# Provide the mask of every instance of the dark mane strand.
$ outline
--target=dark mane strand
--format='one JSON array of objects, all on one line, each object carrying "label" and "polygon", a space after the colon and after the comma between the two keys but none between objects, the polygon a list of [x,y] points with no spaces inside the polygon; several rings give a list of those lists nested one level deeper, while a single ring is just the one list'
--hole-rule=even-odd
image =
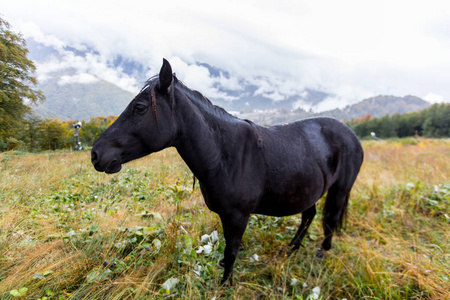
[{"label": "dark mane strand", "polygon": [[220,107],[215,105],[207,98],[201,93],[195,90],[189,88],[182,82],[178,80],[174,80],[174,83],[176,83],[176,87],[180,88],[196,106],[198,106],[203,109],[207,113],[225,120],[234,121],[241,120],[230,114],[224,109]]}]

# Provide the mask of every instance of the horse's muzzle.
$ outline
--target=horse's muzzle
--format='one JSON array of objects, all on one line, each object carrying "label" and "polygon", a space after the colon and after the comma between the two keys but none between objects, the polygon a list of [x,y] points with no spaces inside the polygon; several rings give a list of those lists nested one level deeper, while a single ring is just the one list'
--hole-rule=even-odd
[{"label": "horse's muzzle", "polygon": [[95,169],[100,172],[105,172],[109,174],[111,174],[116,173],[120,171],[122,167],[120,162],[119,161],[114,159],[112,160],[102,160],[99,154],[93,149],[91,152],[91,161]]}]

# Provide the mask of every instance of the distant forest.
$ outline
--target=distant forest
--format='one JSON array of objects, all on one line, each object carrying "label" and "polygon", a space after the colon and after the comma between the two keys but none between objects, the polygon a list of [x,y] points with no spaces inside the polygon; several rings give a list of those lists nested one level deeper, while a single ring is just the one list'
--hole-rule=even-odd
[{"label": "distant forest", "polygon": [[[436,104],[422,111],[405,114],[399,114],[389,115],[379,118],[374,118],[369,114],[362,118],[356,118],[347,123],[355,132],[362,139],[371,137],[372,131],[379,138],[427,137],[434,138],[439,138],[450,137],[450,104]],[[74,148],[76,144],[75,132],[73,126],[77,121],[60,121],[56,119],[42,119],[34,116],[28,118],[23,126],[23,130],[15,138],[11,138],[5,143],[0,142],[0,151],[13,150],[36,152],[48,150],[67,149]],[[107,117],[97,117],[93,118],[88,122],[83,121],[82,126],[79,131],[79,137],[82,147],[91,147],[96,140],[104,130],[116,120],[117,116],[111,116]]]},{"label": "distant forest", "polygon": [[[72,126],[78,121],[61,121],[57,119],[44,119],[34,116],[29,116],[23,124],[23,130],[19,131],[17,135],[13,138],[9,138],[5,144],[0,138],[0,151],[13,150],[32,152],[38,152],[48,150],[68,149],[75,148],[76,144],[75,130]],[[116,115],[108,117],[97,117],[93,118],[88,122],[83,121],[82,126],[79,130],[79,139],[82,147],[91,147],[101,133],[117,119]]]},{"label": "distant forest", "polygon": [[387,115],[380,118],[372,118],[370,114],[362,118],[356,118],[346,123],[355,131],[359,138],[370,138],[373,132],[377,138],[393,138],[414,137],[412,136],[422,137],[439,138],[450,137],[450,104],[435,104],[421,111],[411,113]]}]

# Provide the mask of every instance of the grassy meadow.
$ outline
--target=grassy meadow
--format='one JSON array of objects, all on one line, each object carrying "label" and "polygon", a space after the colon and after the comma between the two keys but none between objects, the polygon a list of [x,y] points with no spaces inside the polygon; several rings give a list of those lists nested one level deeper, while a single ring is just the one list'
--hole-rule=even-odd
[{"label": "grassy meadow", "polygon": [[205,207],[198,185],[193,190],[193,176],[173,148],[127,164],[119,174],[111,175],[96,172],[90,164],[90,152],[49,152],[34,154],[12,152],[0,153],[0,299],[450,299],[450,140],[406,139],[387,141],[364,141],[365,161],[352,193],[345,227],[333,240],[333,246],[324,259],[315,258],[315,252],[323,239],[321,207],[299,251],[287,257],[288,244],[300,223],[300,215],[282,218],[255,215],[251,217],[235,267],[234,286],[219,286],[222,270],[216,267],[223,254],[224,241],[219,217]]}]

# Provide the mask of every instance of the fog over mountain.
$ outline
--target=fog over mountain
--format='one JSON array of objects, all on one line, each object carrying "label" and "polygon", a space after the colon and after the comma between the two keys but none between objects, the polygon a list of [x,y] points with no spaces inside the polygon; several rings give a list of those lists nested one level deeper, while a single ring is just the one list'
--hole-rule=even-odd
[{"label": "fog over mountain", "polygon": [[[247,108],[260,109],[282,108],[321,111],[344,107],[378,95],[413,95],[431,102],[444,102],[450,100],[450,36],[448,32],[450,16],[450,3],[445,1],[430,0],[426,3],[406,1],[380,1],[368,3],[355,0],[331,1],[327,0],[282,2],[273,0],[211,1],[200,0],[186,1],[170,0],[162,2],[134,1],[97,1],[79,0],[76,4],[51,0],[15,0],[2,3],[2,17],[26,38],[31,49],[31,55],[37,62],[37,74],[40,85],[60,95],[57,86],[65,89],[67,99],[82,99],[74,93],[96,95],[95,86],[102,83],[105,89],[112,92],[104,97],[114,97],[113,89],[105,88],[108,83],[134,95],[148,78],[158,73],[163,56],[170,61],[178,77],[188,86],[199,91],[216,103],[232,111],[239,111]],[[51,103],[52,96],[47,95]]]},{"label": "fog over mountain", "polygon": [[[102,64],[101,57],[97,51],[83,46],[78,48],[67,46],[59,48],[52,45],[47,46],[29,37],[27,44],[30,51],[30,58],[37,63],[39,88],[43,90],[49,100],[35,109],[40,115],[63,118],[86,118],[100,115],[117,114],[122,111],[148,78],[157,73],[158,69],[153,70],[135,61],[129,60],[119,56],[106,64]],[[305,106],[312,107],[322,102],[329,95],[323,92],[305,89],[299,93],[286,94],[282,97],[279,92],[269,88],[269,79],[259,78],[250,80],[240,77],[231,75],[228,71],[220,69],[203,62],[196,62],[190,65],[175,57],[171,61],[174,70],[179,78],[184,78],[184,83],[199,81],[195,86],[201,85],[200,80],[209,81],[201,92],[215,104],[220,106],[231,112],[237,112],[248,109],[266,110],[271,109],[294,109]]]},{"label": "fog over mountain", "polygon": [[[147,78],[150,70],[137,62],[126,60],[119,56],[106,68],[97,61],[98,55],[94,50],[85,48],[81,50],[71,47],[63,47],[62,51],[37,42],[33,39],[28,39],[28,46],[30,53],[30,58],[36,62],[39,69],[38,77],[39,83],[38,87],[46,93],[47,101],[34,109],[39,116],[63,119],[86,120],[98,116],[119,115],[138,91],[134,86],[139,82],[143,84]],[[420,110],[430,106],[428,102],[413,96],[398,97],[392,96],[381,96],[373,97],[341,109],[337,108],[323,111],[316,110],[323,102],[329,99],[330,95],[320,91],[306,89],[299,94],[295,94],[288,97],[279,98],[273,93],[261,93],[258,86],[242,78],[233,80],[229,72],[214,67],[206,63],[198,62],[189,67],[197,69],[200,75],[203,71],[205,77],[215,80],[213,86],[215,90],[208,90],[213,96],[205,95],[215,104],[224,108],[236,116],[253,120],[258,123],[268,125],[292,121],[302,118],[320,115],[330,116],[343,120],[348,120],[370,114],[377,117],[395,113],[404,113]],[[181,64],[176,58],[174,65]],[[233,84],[228,83],[234,80],[239,80]]]}]

